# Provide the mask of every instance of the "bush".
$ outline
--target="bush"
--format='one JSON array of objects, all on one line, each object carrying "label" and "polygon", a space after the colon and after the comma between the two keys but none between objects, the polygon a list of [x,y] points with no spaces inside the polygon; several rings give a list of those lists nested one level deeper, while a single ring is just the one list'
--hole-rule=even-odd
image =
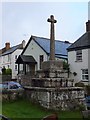
[{"label": "bush", "polygon": [[68,70],[69,68],[69,64],[67,62],[63,61],[63,69]]},{"label": "bush", "polygon": [[6,68],[6,75],[12,75],[12,69],[8,68],[7,70]]},{"label": "bush", "polygon": [[84,83],[80,82],[76,83],[75,82],[75,87],[85,87]]},{"label": "bush", "polygon": [[2,69],[2,75],[12,75],[12,69],[10,68],[6,69],[4,66]]},{"label": "bush", "polygon": [[6,68],[4,66],[2,69],[2,75],[6,75]]}]

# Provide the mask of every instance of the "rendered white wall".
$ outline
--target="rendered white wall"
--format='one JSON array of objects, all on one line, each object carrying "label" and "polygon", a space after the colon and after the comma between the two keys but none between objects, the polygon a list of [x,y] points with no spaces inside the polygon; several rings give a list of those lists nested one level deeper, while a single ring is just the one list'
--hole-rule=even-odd
[{"label": "rendered white wall", "polygon": [[82,62],[80,62],[76,61],[76,51],[72,51],[68,52],[68,62],[70,65],[70,69],[72,73],[75,72],[78,74],[74,77],[72,74],[70,77],[75,79],[75,82],[77,82],[81,80],[81,69],[87,69],[88,67],[88,49],[83,49],[82,52]]},{"label": "rendered white wall", "polygon": [[4,65],[7,70],[9,64],[9,68],[13,69],[12,70],[12,77],[13,79],[17,77],[18,69],[16,72],[15,68],[15,64],[16,60],[15,59],[15,55],[17,55],[17,57],[21,54],[22,50],[23,49],[18,49],[11,54],[9,54],[10,60],[8,62],[8,55],[2,56],[0,58],[0,68],[3,68]]},{"label": "rendered white wall", "polygon": [[12,53],[11,62],[12,74],[12,78],[16,78],[18,73],[18,65],[16,63],[17,67],[17,70],[15,70],[15,64],[16,60],[15,59],[15,55],[17,55],[17,59],[20,54],[21,54],[22,50],[23,49],[18,49]]},{"label": "rendered white wall", "polygon": [[90,84],[90,49],[88,49],[88,69],[89,81],[89,86]]},{"label": "rendered white wall", "polygon": [[32,40],[25,51],[23,55],[30,55],[34,57],[34,58],[37,62],[36,70],[39,70],[40,68],[39,60],[39,56],[42,55],[44,56],[44,61],[47,61],[48,59],[48,57],[45,51],[41,49],[39,45],[37,45],[37,43],[33,40]]}]

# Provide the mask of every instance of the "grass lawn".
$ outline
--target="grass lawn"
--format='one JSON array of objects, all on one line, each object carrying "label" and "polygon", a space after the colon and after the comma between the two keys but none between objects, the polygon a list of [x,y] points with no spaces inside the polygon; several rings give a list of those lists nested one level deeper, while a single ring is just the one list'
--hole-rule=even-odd
[{"label": "grass lawn", "polygon": [[41,107],[40,106],[30,102],[31,101],[23,100],[17,100],[19,101],[9,102],[3,102],[2,110],[2,114],[10,118],[15,118],[13,119],[18,118],[23,118],[21,119],[26,118],[31,118],[30,120],[33,118],[37,118],[35,119],[39,118],[39,120],[43,119],[42,118],[55,112],[57,113],[59,118],[61,119],[59,120],[64,120],[66,118],[70,120],[70,118],[73,119],[71,118],[75,119],[76,118],[78,120],[77,118],[79,118],[79,120],[82,120],[82,117],[80,112],[78,111],[65,111],[61,112],[61,111],[56,112],[56,111],[47,110]]}]

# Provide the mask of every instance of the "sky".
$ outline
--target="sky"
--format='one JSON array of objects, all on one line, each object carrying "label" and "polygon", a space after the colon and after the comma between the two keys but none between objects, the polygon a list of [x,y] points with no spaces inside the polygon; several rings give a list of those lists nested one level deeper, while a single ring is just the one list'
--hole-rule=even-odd
[{"label": "sky", "polygon": [[83,2],[82,1],[78,2],[54,2],[28,2],[18,2],[6,1],[2,1],[0,4],[0,15],[2,19],[0,19],[0,25],[2,26],[0,29],[0,48],[4,47],[6,42],[10,42],[11,46],[17,45],[18,44],[22,42],[22,40],[26,40],[26,42],[28,41],[31,36],[32,35],[41,37],[50,38],[50,23],[47,22],[47,19],[51,16],[49,15],[54,15],[54,16],[57,21],[57,23],[55,23],[55,39],[58,40],[65,41],[69,41],[72,43],[76,40],[83,34],[86,32],[86,22],[90,19],[89,15],[88,2],[87,0]]}]

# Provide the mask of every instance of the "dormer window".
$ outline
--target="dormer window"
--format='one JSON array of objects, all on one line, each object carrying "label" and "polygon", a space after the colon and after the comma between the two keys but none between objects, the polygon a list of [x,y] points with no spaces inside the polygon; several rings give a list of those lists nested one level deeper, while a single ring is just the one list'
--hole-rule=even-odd
[{"label": "dormer window", "polygon": [[77,50],[76,53],[76,61],[82,61],[82,50]]}]

